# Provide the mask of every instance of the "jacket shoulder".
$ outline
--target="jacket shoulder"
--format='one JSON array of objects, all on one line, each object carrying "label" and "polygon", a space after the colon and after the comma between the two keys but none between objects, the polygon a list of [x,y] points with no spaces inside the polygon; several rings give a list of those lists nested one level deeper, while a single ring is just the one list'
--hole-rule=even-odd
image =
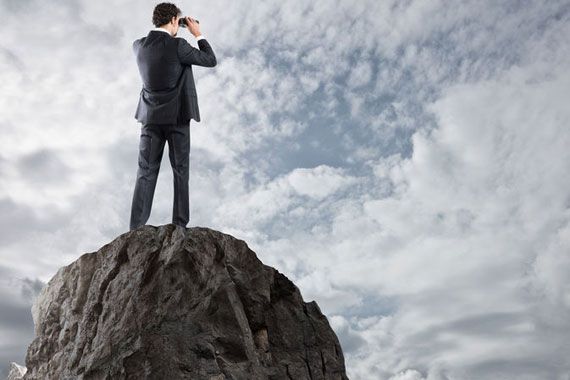
[{"label": "jacket shoulder", "polygon": [[180,46],[188,44],[189,46],[190,44],[187,39],[181,36],[178,36],[174,38],[176,45],[180,47]]},{"label": "jacket shoulder", "polygon": [[142,44],[146,38],[147,37],[144,37],[137,39],[133,41],[132,46],[133,50],[137,50],[135,49]]}]

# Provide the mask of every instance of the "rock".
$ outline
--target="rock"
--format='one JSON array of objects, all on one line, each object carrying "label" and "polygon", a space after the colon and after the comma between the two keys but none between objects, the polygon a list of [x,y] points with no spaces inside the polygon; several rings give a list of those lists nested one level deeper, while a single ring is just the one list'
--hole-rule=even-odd
[{"label": "rock", "polygon": [[260,380],[347,379],[342,351],[337,337],[315,301],[304,302],[298,288],[282,273],[262,263],[244,241],[212,229],[201,227],[183,228],[169,224],[157,226],[146,225],[121,235],[95,252],[84,254],[71,264],[61,268],[42,290],[32,307],[36,335],[27,350],[25,379],[149,379]]},{"label": "rock", "polygon": [[11,362],[10,365],[10,370],[6,380],[22,380],[26,372],[26,367],[19,365],[15,362]]}]

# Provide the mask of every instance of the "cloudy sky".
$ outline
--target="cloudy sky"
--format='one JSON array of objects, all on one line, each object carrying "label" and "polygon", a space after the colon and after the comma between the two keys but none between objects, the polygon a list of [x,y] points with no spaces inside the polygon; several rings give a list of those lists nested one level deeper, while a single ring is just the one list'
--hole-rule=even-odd
[{"label": "cloudy sky", "polygon": [[[210,0],[176,3],[186,14],[197,18],[219,61],[215,68],[194,67],[202,122],[191,121],[190,188],[190,226],[207,226],[245,240],[264,263],[280,270],[299,286],[305,301],[316,300],[340,338],[350,380],[570,379],[570,106],[570,2],[566,1],[403,0],[232,1]],[[59,268],[100,247],[127,231],[136,172],[140,125],[133,119],[141,84],[131,43],[149,32],[154,1],[0,0],[0,370],[6,375],[10,360],[22,364],[34,331],[29,307],[34,296]],[[160,225],[171,222],[173,187],[166,146],[149,224]],[[186,29],[179,34],[198,46]]]}]

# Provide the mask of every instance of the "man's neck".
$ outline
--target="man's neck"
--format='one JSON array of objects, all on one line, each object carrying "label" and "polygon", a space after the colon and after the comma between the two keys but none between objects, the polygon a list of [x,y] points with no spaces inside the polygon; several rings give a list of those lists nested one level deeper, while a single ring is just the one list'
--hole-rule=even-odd
[{"label": "man's neck", "polygon": [[167,29],[163,27],[156,27],[152,30],[162,31],[167,33],[172,36],[172,33]]}]

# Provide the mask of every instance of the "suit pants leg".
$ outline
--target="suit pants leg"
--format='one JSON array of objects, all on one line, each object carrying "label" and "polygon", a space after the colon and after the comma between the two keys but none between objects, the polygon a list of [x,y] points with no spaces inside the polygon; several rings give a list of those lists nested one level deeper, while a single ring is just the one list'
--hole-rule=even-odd
[{"label": "suit pants leg", "polygon": [[166,139],[163,126],[154,124],[147,124],[141,126],[141,131],[139,147],[138,166],[136,182],[132,201],[130,221],[130,230],[136,229],[140,226],[145,225],[150,216],[153,199]]},{"label": "suit pants leg", "polygon": [[169,147],[169,156],[173,174],[173,183],[174,193],[172,217],[172,223],[179,226],[186,227],[189,220],[189,171],[190,149],[190,127],[189,122],[170,126],[165,134]]}]

